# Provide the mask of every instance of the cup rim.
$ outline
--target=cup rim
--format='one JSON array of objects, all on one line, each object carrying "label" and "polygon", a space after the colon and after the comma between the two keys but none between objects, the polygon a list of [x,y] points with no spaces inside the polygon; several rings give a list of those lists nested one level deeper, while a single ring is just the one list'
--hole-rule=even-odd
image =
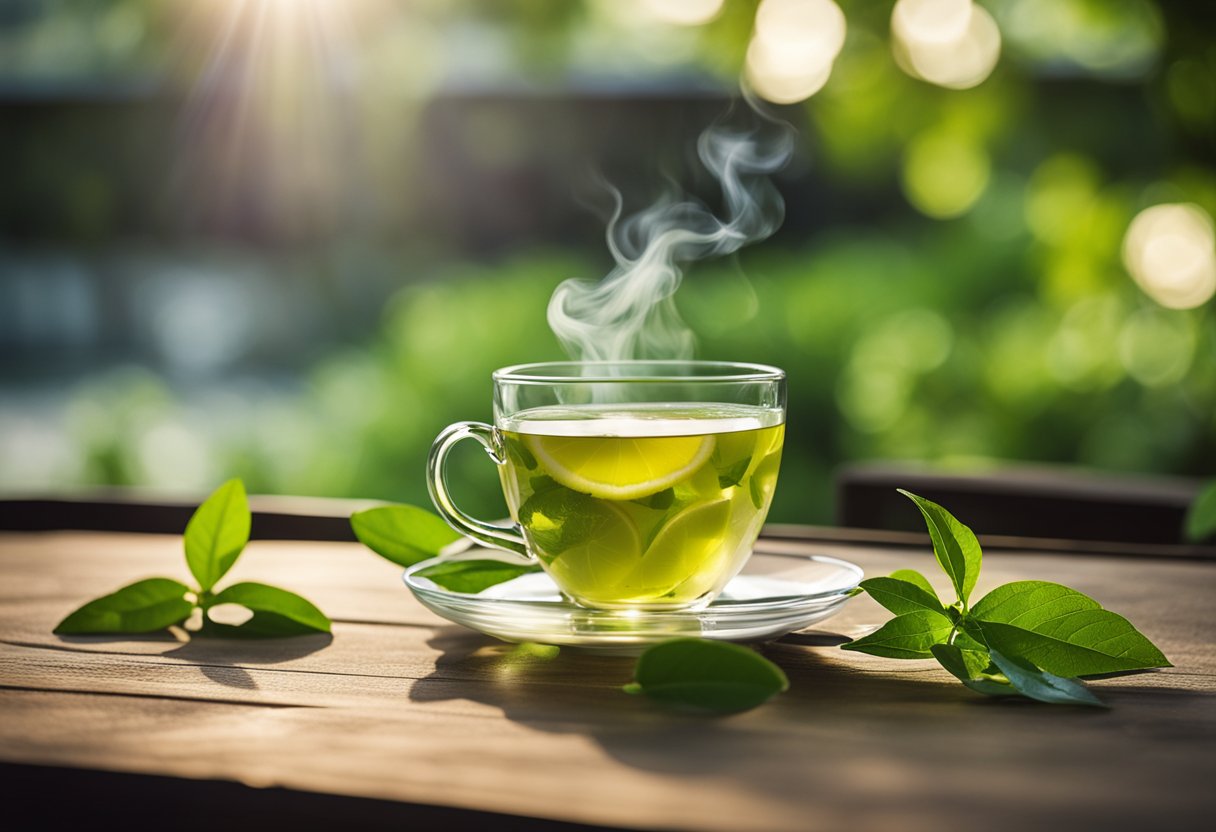
[{"label": "cup rim", "polygon": [[[626,383],[630,382],[709,383],[774,382],[784,380],[787,375],[781,368],[757,363],[709,360],[642,360],[613,361],[561,361],[535,362],[512,365],[495,370],[492,377],[496,383],[527,384]],[[608,373],[610,367],[623,369],[638,368],[638,372]],[[676,368],[694,367],[700,373],[675,373]],[[589,373],[572,372],[575,368],[602,371]],[[642,368],[656,369],[660,372],[643,372]],[[669,367],[672,372],[661,372]],[[570,372],[555,372],[562,369]]]}]

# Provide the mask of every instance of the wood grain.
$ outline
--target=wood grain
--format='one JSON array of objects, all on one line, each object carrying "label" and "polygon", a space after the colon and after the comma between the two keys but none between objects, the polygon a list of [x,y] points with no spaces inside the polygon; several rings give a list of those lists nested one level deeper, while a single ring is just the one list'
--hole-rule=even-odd
[{"label": "wood grain", "polygon": [[[878,625],[888,616],[867,598],[856,598],[835,618],[762,649],[790,675],[791,691],[760,709],[721,720],[668,713],[618,690],[630,678],[632,661],[565,650],[550,660],[448,624],[414,602],[400,583],[399,570],[352,544],[255,541],[231,578],[271,581],[308,596],[335,619],[334,636],[245,643],[153,637],[57,637],[53,625],[79,603],[137,578],[160,574],[186,578],[178,537],[98,533],[0,534],[0,761],[199,778],[628,828],[731,830],[942,830],[980,822],[994,830],[1037,825],[1111,829],[1195,825],[1213,812],[1216,669],[1211,601],[1216,595],[1216,567],[1205,563],[1014,553],[988,556],[978,593],[1003,581],[1032,577],[1068,583],[1128,617],[1163,649],[1177,667],[1096,681],[1093,687],[1114,709],[1104,712],[981,699],[927,662],[900,662],[842,652],[834,645]],[[931,572],[928,552],[819,545],[815,551],[852,559],[873,575],[910,566]],[[767,541],[766,547],[805,551],[806,543]]]}]

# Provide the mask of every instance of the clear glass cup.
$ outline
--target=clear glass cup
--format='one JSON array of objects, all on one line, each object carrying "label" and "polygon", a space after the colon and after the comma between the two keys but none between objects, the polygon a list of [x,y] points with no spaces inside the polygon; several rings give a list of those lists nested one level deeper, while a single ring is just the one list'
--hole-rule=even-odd
[{"label": "clear glass cup", "polygon": [[[694,609],[708,605],[745,563],[769,509],[778,476],[786,415],[785,374],[765,365],[703,361],[631,361],[627,362],[558,362],[512,366],[494,372],[494,425],[467,421],[449,426],[435,440],[428,463],[428,484],[435,507],[453,528],[484,545],[509,551],[538,563],[571,601],[588,608],[653,610]],[[444,463],[452,445],[468,437],[480,442],[497,465],[512,525],[497,525],[468,516],[455,505],[448,491]]]}]

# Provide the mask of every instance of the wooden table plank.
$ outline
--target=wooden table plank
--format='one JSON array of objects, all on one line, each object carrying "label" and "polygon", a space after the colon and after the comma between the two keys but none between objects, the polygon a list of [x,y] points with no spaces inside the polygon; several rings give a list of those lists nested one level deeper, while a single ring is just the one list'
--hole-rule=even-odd
[{"label": "wooden table plank", "polygon": [[[1026,576],[1060,580],[1121,611],[1157,642],[1179,667],[1097,681],[1093,687],[1115,707],[1107,713],[981,699],[929,663],[899,662],[843,652],[832,645],[880,624],[887,614],[864,597],[816,629],[763,648],[790,675],[791,691],[758,710],[721,720],[671,714],[619,691],[633,662],[564,650],[550,661],[448,624],[417,605],[400,584],[398,569],[347,543],[254,542],[232,578],[267,580],[303,593],[336,618],[332,641],[320,637],[270,642],[175,641],[162,638],[57,638],[49,630],[73,606],[135,578],[156,574],[184,577],[178,537],[53,532],[0,537],[0,761],[204,778],[621,827],[689,829],[939,829],[977,822],[1000,829],[1033,823],[1107,829],[1197,821],[1216,809],[1209,785],[1216,774],[1211,748],[1216,735],[1216,629],[1210,615],[1216,572],[1209,564],[1018,554],[989,556],[979,590]],[[929,571],[931,556],[920,551],[820,546],[817,550],[857,561],[872,575],[911,565]]]}]

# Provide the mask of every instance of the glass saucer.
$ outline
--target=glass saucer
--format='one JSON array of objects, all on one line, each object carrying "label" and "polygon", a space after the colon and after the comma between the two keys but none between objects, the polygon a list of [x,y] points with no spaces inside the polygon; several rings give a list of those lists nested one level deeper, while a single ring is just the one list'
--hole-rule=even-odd
[{"label": "glass saucer", "polygon": [[416,573],[440,561],[490,559],[516,564],[521,561],[508,553],[475,548],[418,563],[404,571],[403,581],[421,603],[443,618],[508,642],[534,642],[624,654],[639,653],[648,645],[675,637],[690,636],[738,642],[768,641],[833,615],[864,576],[862,569],[853,563],[830,557],[756,552],[718,598],[706,608],[690,611],[615,611],[583,609],[562,597],[547,573],[529,573],[474,594],[451,591]]}]

